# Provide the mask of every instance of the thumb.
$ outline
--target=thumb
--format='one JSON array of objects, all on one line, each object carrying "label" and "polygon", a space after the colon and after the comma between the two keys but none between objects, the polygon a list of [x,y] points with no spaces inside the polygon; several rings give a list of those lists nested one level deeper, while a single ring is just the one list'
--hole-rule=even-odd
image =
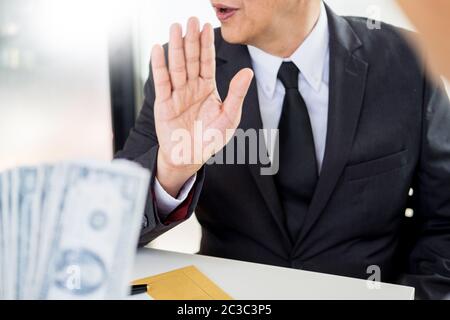
[{"label": "thumb", "polygon": [[243,103],[249,89],[252,80],[254,75],[253,70],[246,68],[239,71],[234,77],[231,81],[228,94],[223,104],[224,112],[226,112],[229,119],[235,119],[239,120],[240,118]]}]

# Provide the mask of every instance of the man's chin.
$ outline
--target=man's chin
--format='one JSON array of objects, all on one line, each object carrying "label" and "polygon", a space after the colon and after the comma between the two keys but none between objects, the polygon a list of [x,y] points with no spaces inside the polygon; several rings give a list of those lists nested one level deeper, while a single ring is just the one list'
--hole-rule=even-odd
[{"label": "man's chin", "polygon": [[237,30],[231,30],[231,28],[222,26],[221,29],[222,36],[225,41],[231,44],[246,44],[246,39],[243,35],[242,33]]}]

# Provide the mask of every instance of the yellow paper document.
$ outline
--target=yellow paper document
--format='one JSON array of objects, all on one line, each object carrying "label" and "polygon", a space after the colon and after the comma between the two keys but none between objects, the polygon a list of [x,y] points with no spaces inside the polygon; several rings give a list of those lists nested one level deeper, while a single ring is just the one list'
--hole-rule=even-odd
[{"label": "yellow paper document", "polygon": [[149,286],[147,293],[155,300],[232,300],[232,298],[208,278],[194,266],[190,266],[165,273],[137,280],[133,282],[134,285],[141,284],[148,284]]}]

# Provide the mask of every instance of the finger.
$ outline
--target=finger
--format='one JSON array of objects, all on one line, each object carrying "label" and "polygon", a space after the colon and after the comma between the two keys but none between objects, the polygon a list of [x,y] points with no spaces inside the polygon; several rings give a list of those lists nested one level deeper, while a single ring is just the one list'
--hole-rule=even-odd
[{"label": "finger", "polygon": [[172,91],[169,73],[167,69],[165,56],[164,53],[164,49],[159,45],[154,45],[151,56],[151,62],[153,77],[155,88],[155,92],[156,100],[161,101],[165,101],[171,97],[171,91]]},{"label": "finger", "polygon": [[241,116],[242,108],[243,103],[249,89],[252,80],[254,75],[252,69],[246,68],[240,71],[235,75],[230,84],[228,95],[225,100],[223,106],[223,110],[227,115],[229,120],[235,122],[234,124],[236,127]]},{"label": "finger", "polygon": [[202,78],[207,79],[215,79],[215,71],[216,65],[215,56],[214,35],[214,31],[210,23],[205,25],[202,31],[201,38],[201,59],[200,74]]},{"label": "finger", "polygon": [[184,45],[182,35],[182,28],[180,24],[173,24],[170,30],[169,53],[169,67],[171,80],[173,89],[179,88],[185,85],[186,81],[186,69],[184,51]]},{"label": "finger", "polygon": [[200,69],[200,33],[199,20],[194,17],[189,19],[187,27],[187,32],[184,41],[187,74],[188,80],[194,80],[199,77]]}]

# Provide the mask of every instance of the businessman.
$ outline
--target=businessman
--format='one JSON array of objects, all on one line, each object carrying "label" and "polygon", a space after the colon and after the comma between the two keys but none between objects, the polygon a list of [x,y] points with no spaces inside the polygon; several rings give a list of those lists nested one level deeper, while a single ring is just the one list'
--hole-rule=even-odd
[{"label": "businessman", "polygon": [[[450,292],[450,106],[448,98],[438,85],[428,81],[423,67],[397,29],[384,23],[372,29],[364,18],[338,16],[320,0],[210,0],[222,25],[214,31],[208,23],[201,30],[197,18],[189,19],[185,38],[180,25],[172,25],[168,47],[155,46],[152,53],[151,74],[145,86],[145,101],[141,112],[124,148],[116,157],[133,160],[152,171],[152,179],[140,244],[144,245],[189,218],[195,212],[202,227],[201,254],[367,279],[374,270],[381,281],[402,283],[416,287],[417,298],[441,298]],[[275,168],[271,174],[261,174],[267,165],[261,156],[255,164],[247,159],[256,151],[250,138],[236,147],[237,133],[262,130],[279,130],[274,144],[267,135],[257,136]],[[224,154],[228,155],[223,162],[210,160]],[[204,137],[212,131],[224,139]],[[407,208],[414,209],[414,215],[404,216]],[[246,153],[244,164],[235,159]],[[179,161],[180,141],[182,145],[183,161]]]}]

